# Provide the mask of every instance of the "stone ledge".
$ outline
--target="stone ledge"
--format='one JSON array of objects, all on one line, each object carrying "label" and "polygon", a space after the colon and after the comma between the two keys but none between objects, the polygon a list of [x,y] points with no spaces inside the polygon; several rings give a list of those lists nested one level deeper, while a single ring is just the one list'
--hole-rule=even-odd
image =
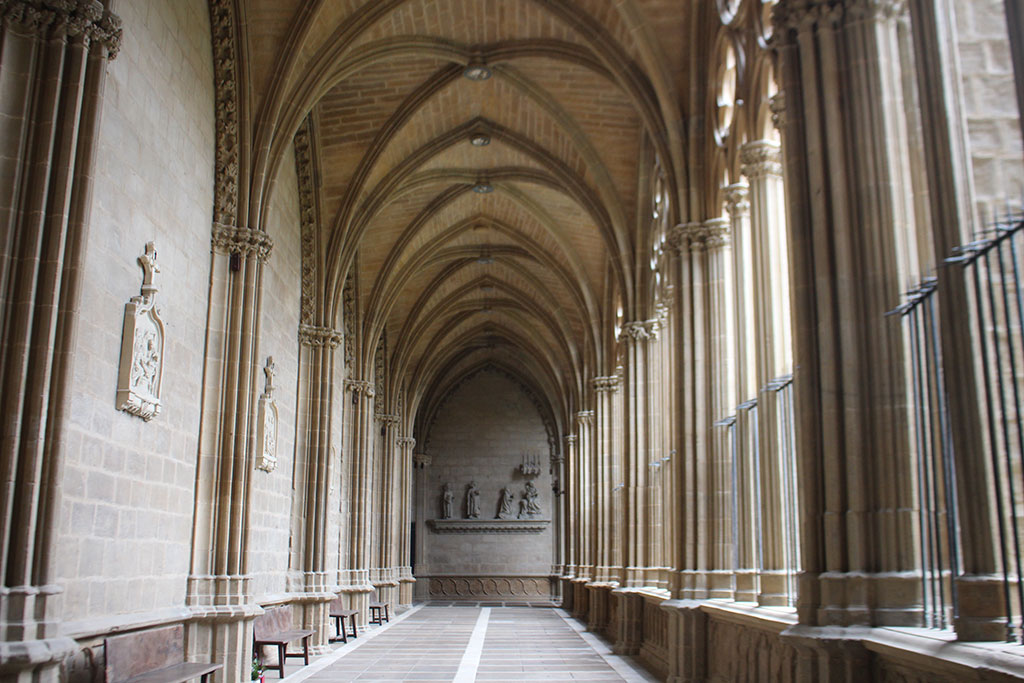
[{"label": "stone ledge", "polygon": [[465,519],[434,519],[428,521],[429,526],[435,533],[480,534],[505,533],[540,533],[547,529],[550,524],[550,520],[503,520],[499,519],[491,520]]}]

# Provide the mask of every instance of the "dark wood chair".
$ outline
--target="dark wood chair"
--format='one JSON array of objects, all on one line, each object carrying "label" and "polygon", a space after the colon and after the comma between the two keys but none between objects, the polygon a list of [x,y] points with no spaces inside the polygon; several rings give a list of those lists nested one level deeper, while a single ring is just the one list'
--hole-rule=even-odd
[{"label": "dark wood chair", "polygon": [[374,624],[381,625],[385,622],[389,622],[389,604],[379,601],[378,593],[375,588],[373,597],[368,605],[370,612],[370,618],[369,623]]},{"label": "dark wood chair", "polygon": [[342,597],[338,597],[331,602],[329,608],[329,617],[334,620],[336,631],[336,636],[329,639],[333,642],[340,640],[347,643],[348,635],[346,631],[345,620],[348,619],[351,626],[351,638],[357,638],[357,631],[355,617],[359,612],[353,609],[349,609],[344,606]]},{"label": "dark wood chair", "polygon": [[[278,656],[278,665],[264,665],[265,669],[278,669],[280,679],[284,677],[284,666],[287,657],[303,658],[305,666],[309,664],[309,638],[313,635],[314,631],[310,629],[297,629],[293,627],[290,607],[279,607],[268,609],[254,620],[254,654],[259,658],[261,646],[273,646],[277,648]],[[288,644],[301,641],[302,647],[302,653],[288,653],[287,648]]]},{"label": "dark wood chair", "polygon": [[184,656],[184,628],[181,624],[167,627],[109,637],[104,640],[105,656],[105,683],[183,683],[197,678],[206,683],[210,674],[223,668],[223,664],[186,662]]}]

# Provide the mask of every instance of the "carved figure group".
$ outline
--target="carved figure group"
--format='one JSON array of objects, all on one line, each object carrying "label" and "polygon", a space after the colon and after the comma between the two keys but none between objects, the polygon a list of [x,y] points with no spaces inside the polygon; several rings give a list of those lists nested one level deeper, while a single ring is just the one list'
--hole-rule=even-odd
[{"label": "carved figure group", "polygon": [[520,507],[519,518],[533,519],[541,514],[541,509],[537,499],[539,494],[533,483],[527,480],[523,498],[520,502]]},{"label": "carved figure group", "polygon": [[[507,520],[516,519],[536,519],[543,515],[539,500],[539,492],[531,481],[527,481],[522,495],[522,499],[518,501],[518,511],[516,504],[516,495],[511,486],[506,486],[501,489],[497,519]],[[464,499],[465,511],[465,519],[479,519],[481,514],[480,501],[480,491],[475,481],[471,481],[467,486]],[[453,519],[455,515],[455,491],[451,482],[446,482],[443,487],[441,497],[441,519]]]}]

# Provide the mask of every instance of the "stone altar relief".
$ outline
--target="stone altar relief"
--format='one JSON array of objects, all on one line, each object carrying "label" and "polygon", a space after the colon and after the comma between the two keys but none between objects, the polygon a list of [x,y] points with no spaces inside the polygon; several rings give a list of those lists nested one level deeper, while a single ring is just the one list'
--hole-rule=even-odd
[{"label": "stone altar relief", "polygon": [[278,410],[273,394],[274,388],[273,382],[275,369],[273,357],[269,356],[264,367],[265,381],[265,389],[258,402],[257,443],[256,468],[269,473],[273,471],[277,466]]},{"label": "stone altar relief", "polygon": [[155,302],[155,296],[159,290],[155,279],[160,270],[156,262],[157,254],[154,242],[148,242],[138,261],[143,269],[143,281],[140,295],[133,296],[125,306],[116,401],[117,408],[148,421],[157,416],[161,409],[160,395],[164,354],[164,326]]}]

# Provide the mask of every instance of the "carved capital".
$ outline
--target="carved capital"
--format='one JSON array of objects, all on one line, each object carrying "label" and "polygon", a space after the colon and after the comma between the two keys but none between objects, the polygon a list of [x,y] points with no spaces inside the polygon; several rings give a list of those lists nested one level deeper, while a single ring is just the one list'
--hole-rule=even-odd
[{"label": "carved capital", "polygon": [[99,0],[5,0],[0,3],[0,19],[6,27],[16,27],[20,32],[38,35],[42,37],[82,36],[87,45],[96,44],[103,48],[107,59],[113,60],[118,54],[123,36],[122,21],[117,15],[106,9]]},{"label": "carved capital", "polygon": [[683,223],[675,226],[669,230],[668,237],[668,242],[680,255],[684,255],[691,250],[703,250],[702,229],[702,223]]},{"label": "carved capital", "polygon": [[274,243],[267,233],[260,230],[215,223],[213,229],[212,248],[230,254],[240,254],[244,255],[255,254],[261,263],[266,263]]},{"label": "carved capital", "polygon": [[644,341],[653,341],[657,340],[659,332],[659,325],[657,319],[628,322],[622,324],[622,330],[619,336],[620,341],[626,341],[631,340],[635,342]]},{"label": "carved capital", "polygon": [[851,20],[870,21],[886,21],[903,17],[907,10],[905,0],[847,0],[846,6],[847,14]]},{"label": "carved capital", "polygon": [[618,390],[621,384],[621,377],[618,375],[612,375],[592,378],[591,383],[595,391],[599,393],[607,392],[612,393]]},{"label": "carved capital", "polygon": [[731,239],[729,221],[724,218],[717,218],[706,221],[702,226],[702,239],[707,249],[715,249],[729,244]]},{"label": "carved capital", "polygon": [[299,343],[304,346],[313,347],[326,347],[332,349],[337,348],[343,340],[343,335],[338,331],[331,328],[319,326],[300,324],[298,334]]},{"label": "carved capital", "polygon": [[432,461],[432,458],[429,454],[420,452],[422,453],[414,453],[413,458],[414,466],[415,466],[421,469],[431,465]]},{"label": "carved capital", "polygon": [[397,445],[403,448],[407,448],[411,449],[415,447],[416,441],[415,437],[407,436],[397,437],[396,441]]},{"label": "carved capital", "polygon": [[769,100],[769,107],[772,114],[772,121],[776,129],[781,131],[785,125],[786,121],[785,113],[786,109],[786,100],[785,93],[780,91],[774,95]]},{"label": "carved capital", "polygon": [[376,420],[383,426],[390,429],[398,425],[400,421],[400,415],[386,414],[381,413],[375,415]]},{"label": "carved capital", "polygon": [[743,145],[740,150],[740,158],[743,174],[753,180],[771,176],[782,177],[781,149],[778,143],[768,140],[758,140]]},{"label": "carved capital", "polygon": [[577,412],[576,417],[578,424],[588,426],[592,424],[593,420],[595,414],[593,410],[585,410]]},{"label": "carved capital", "polygon": [[365,380],[355,380],[347,379],[344,383],[345,389],[357,395],[361,395],[367,398],[371,398],[375,396],[375,387],[373,383]]},{"label": "carved capital", "polygon": [[750,208],[749,197],[749,185],[745,182],[739,182],[723,187],[723,194],[727,211],[732,218],[740,218],[749,215]]},{"label": "carved capital", "polygon": [[574,445],[578,442],[578,438],[576,435],[571,434],[564,437],[567,444]]}]

